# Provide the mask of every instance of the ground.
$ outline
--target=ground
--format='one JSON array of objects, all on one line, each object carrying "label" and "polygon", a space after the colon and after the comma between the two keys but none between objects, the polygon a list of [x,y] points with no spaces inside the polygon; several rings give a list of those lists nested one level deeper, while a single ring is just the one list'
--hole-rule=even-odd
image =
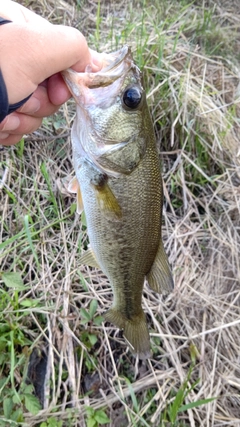
[{"label": "ground", "polygon": [[80,28],[86,36],[90,46],[101,51],[111,51],[126,43],[131,45],[136,63],[144,70],[144,81],[155,128],[164,181],[163,240],[173,270],[175,290],[167,296],[156,295],[145,285],[143,306],[148,318],[153,356],[148,361],[138,361],[131,355],[119,331],[111,325],[103,322],[103,314],[111,306],[112,294],[107,278],[98,270],[80,265],[79,258],[88,241],[84,216],[78,218],[74,196],[65,191],[65,181],[72,173],[70,132],[76,107],[72,100],[52,117],[44,119],[42,127],[31,135],[26,136],[16,147],[0,149],[1,270],[0,309],[0,426],[96,426],[104,424],[111,426],[208,426],[240,426],[240,302],[239,295],[240,265],[239,261],[240,159],[239,143],[240,137],[240,1],[142,1],[128,2],[63,0],[35,1],[21,0],[23,4],[55,23],[62,23]]}]

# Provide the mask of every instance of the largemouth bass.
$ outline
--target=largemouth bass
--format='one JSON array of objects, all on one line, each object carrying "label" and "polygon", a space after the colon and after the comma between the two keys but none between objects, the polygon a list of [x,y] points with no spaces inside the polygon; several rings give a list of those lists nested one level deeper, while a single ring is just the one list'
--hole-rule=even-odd
[{"label": "largemouth bass", "polygon": [[163,195],[159,161],[153,127],[147,104],[140,71],[133,61],[129,46],[125,46],[118,51],[110,54],[103,54],[103,69],[95,74],[87,69],[85,73],[78,73],[68,69],[62,74],[77,104],[77,113],[72,129],[72,138],[73,160],[76,178],[70,185],[70,190],[77,193],[78,212],[85,210],[90,247],[81,257],[81,264],[99,267],[109,279],[114,295],[113,305],[105,315],[105,319],[123,330],[123,334],[133,353],[142,358],[150,357],[150,342],[146,318],[141,305],[144,280],[146,276],[149,285],[156,293],[170,292],[173,288],[173,281],[167,258],[163,246],[161,236],[162,207]]}]

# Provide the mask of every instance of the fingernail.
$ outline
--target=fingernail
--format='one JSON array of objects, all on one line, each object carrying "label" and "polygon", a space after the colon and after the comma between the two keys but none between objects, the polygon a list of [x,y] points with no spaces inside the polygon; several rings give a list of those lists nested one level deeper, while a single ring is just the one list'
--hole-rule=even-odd
[{"label": "fingernail", "polygon": [[23,106],[18,109],[18,111],[22,113],[31,114],[37,112],[40,108],[41,105],[39,99],[35,98],[37,97],[32,96]]},{"label": "fingernail", "polygon": [[[17,129],[19,127],[20,123],[20,119],[15,115],[11,114],[12,115],[7,116],[5,125],[3,126],[2,131],[13,131]],[[4,139],[3,137],[2,139]]]},{"label": "fingernail", "polygon": [[97,72],[101,70],[103,66],[103,63],[99,61],[95,60],[97,61],[92,61],[91,64],[91,71],[93,72]]},{"label": "fingernail", "polygon": [[2,132],[2,134],[0,131],[0,140],[3,140],[9,137],[9,133]]},{"label": "fingernail", "polygon": [[90,49],[91,55],[91,65],[94,72],[101,70],[103,66],[102,54],[99,53]]}]

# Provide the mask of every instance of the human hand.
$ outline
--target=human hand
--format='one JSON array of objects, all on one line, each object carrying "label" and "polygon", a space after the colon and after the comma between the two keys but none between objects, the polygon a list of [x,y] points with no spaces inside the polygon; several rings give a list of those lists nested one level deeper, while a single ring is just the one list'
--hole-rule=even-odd
[{"label": "human hand", "polygon": [[0,66],[8,92],[9,104],[18,102],[32,94],[28,101],[20,108],[6,117],[0,124],[0,144],[9,145],[17,143],[24,134],[33,132],[41,125],[43,117],[49,116],[58,110],[59,106],[68,100],[71,95],[59,72],[70,67],[79,72],[84,71],[87,65],[91,65],[93,71],[98,71],[101,67],[101,55],[89,49],[85,38],[77,29],[60,25],[54,25],[22,6],[10,0],[1,0],[0,11],[0,16],[13,22],[0,26]]}]

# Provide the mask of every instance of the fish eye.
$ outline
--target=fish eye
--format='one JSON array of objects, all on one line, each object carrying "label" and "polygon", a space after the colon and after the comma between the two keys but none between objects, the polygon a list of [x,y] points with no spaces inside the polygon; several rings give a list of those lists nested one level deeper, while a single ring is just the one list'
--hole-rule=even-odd
[{"label": "fish eye", "polygon": [[136,86],[131,86],[133,87],[128,87],[123,94],[122,100],[125,105],[126,106],[130,109],[136,109],[139,105],[141,103],[142,97],[142,92],[140,87]]}]

